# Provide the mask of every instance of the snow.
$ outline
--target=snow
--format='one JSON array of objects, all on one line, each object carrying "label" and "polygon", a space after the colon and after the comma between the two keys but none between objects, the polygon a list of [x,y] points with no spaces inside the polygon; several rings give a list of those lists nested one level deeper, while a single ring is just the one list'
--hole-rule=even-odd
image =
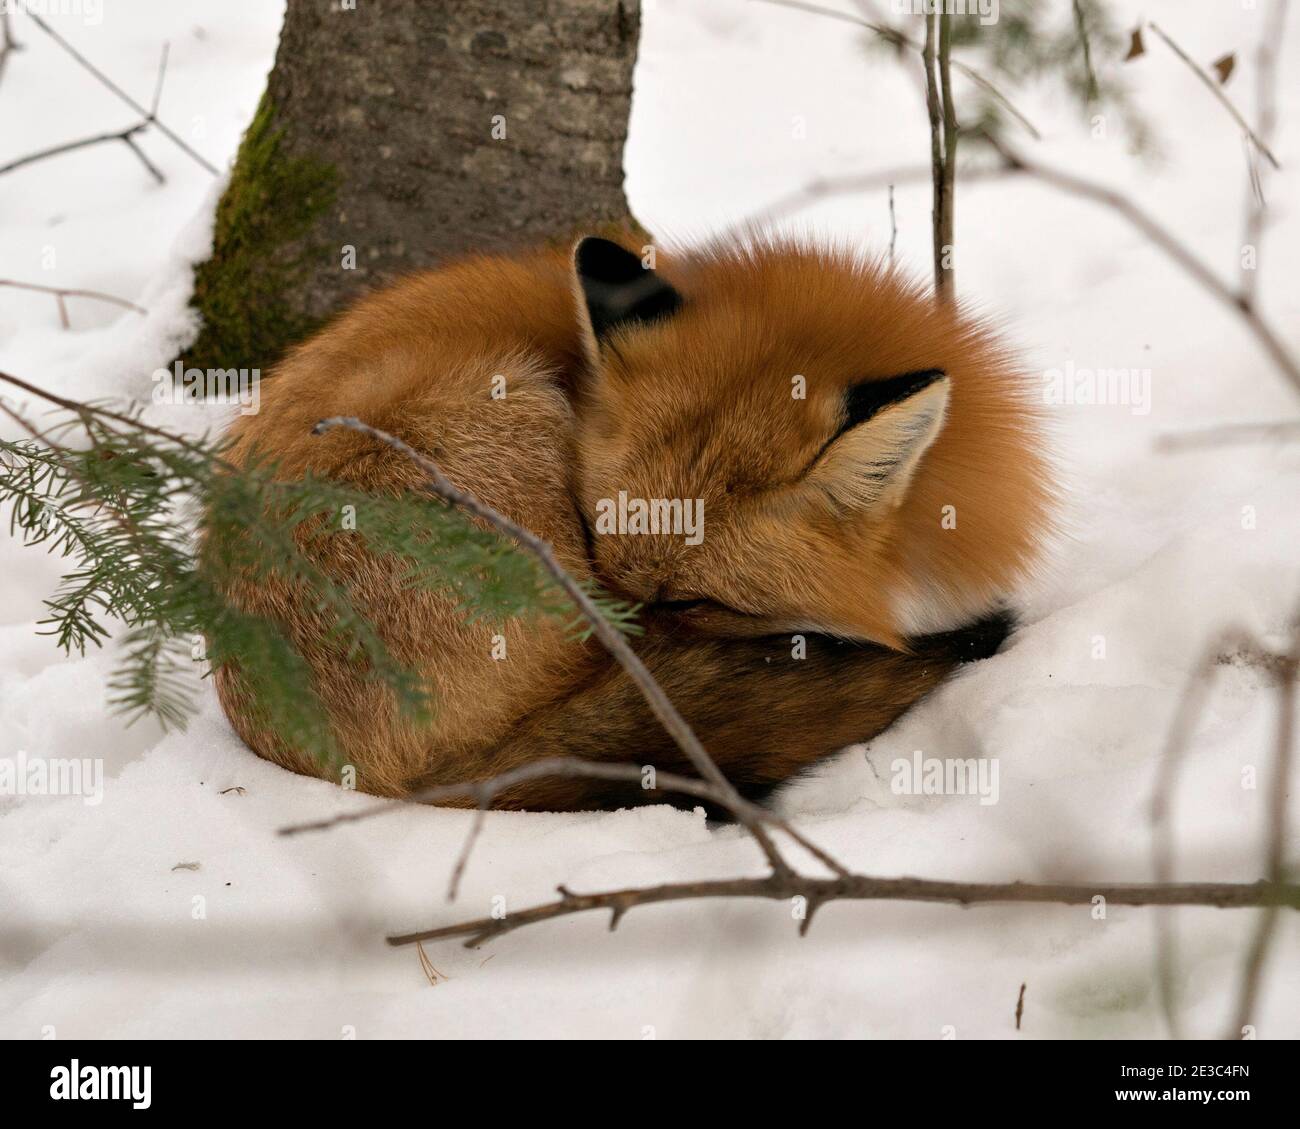
[{"label": "snow", "polygon": [[[445,1037],[1156,1037],[1165,1033],[1153,985],[1153,910],[1110,907],[1103,921],[1086,908],[847,903],[826,906],[803,940],[786,904],[715,902],[634,910],[611,935],[604,917],[580,917],[515,932],[475,952],[449,942],[426,949],[443,978],[431,987],[413,950],[386,947],[383,935],[526,906],[555,891],[761,872],[755,849],[738,831],[665,807],[605,814],[490,814],[454,905],[444,893],[471,816],[415,807],[323,834],[281,839],[276,828],[370,802],[259,761],[234,738],[211,698],[184,734],[105,718],[111,650],[68,659],[33,631],[58,562],[0,542],[0,756],[103,758],[104,802],[41,796],[0,798],[0,1036]],[[1163,455],[1154,438],[1187,427],[1296,416],[1295,395],[1240,323],[1113,214],[1024,179],[958,184],[958,287],[1022,346],[1031,375],[1066,366],[1151,369],[1151,407],[1060,405],[1054,413],[1069,537],[1023,604],[1028,622],[1007,651],[958,675],[870,746],[849,749],[778,796],[779,809],[851,866],[873,873],[973,879],[1149,880],[1149,803],[1158,757],[1182,684],[1216,631],[1233,623],[1280,644],[1300,586],[1300,452],[1271,443]],[[814,178],[925,164],[929,139],[914,81],[846,24],[739,0],[647,0],[627,165],[632,206],[651,229],[687,242],[735,224]],[[0,177],[0,275],[112,292],[149,308],[147,317],[76,299],[65,331],[49,296],[0,290],[0,368],[72,396],[148,398],[150,375],[194,329],[186,306],[191,264],[204,256],[220,182],[155,134],[142,142],[169,179],[160,187],[121,145],[79,152]],[[1050,88],[1016,97],[1046,140],[1017,139],[1025,152],[1122,189],[1230,280],[1236,270],[1245,179],[1241,141],[1220,107],[1170,53],[1153,41],[1130,77],[1162,145],[1158,160],[1135,160],[1115,131],[1098,140]],[[149,100],[161,40],[172,42],[161,115],[213,163],[226,167],[256,103],[276,45],[279,6],[108,0],[97,23],[70,11],[50,21],[141,101]],[[1259,877],[1277,705],[1267,672],[1240,660],[1221,667],[1173,797],[1179,878],[1246,881]],[[18,15],[25,52],[11,57],[0,91],[7,106],[0,160],[134,119]],[[1300,294],[1285,250],[1298,244],[1300,21],[1292,15],[1282,47],[1277,150],[1285,169],[1266,185],[1274,219],[1262,256],[1264,312],[1300,352]],[[1180,1017],[1191,1034],[1220,1034],[1232,1011],[1251,913],[1178,910]],[[1121,5],[1125,19],[1155,18],[1198,60],[1239,52],[1229,94],[1254,118],[1254,58],[1268,6],[1149,0]],[[895,795],[890,764],[920,749],[929,757],[997,757],[999,798]],[[1300,922],[1283,915],[1255,1025],[1261,1038],[1300,1036]],[[886,248],[890,230],[885,191],[826,199],[781,226]],[[897,187],[898,256],[921,271],[929,261],[927,187]],[[199,431],[232,410],[170,406],[150,418]],[[1022,1033],[1011,1020],[1021,983],[1027,984]]]}]

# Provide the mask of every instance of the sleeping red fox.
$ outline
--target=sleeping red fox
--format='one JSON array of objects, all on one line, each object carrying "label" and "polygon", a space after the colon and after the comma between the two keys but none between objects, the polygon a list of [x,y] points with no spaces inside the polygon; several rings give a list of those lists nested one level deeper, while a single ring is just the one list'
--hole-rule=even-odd
[{"label": "sleeping red fox", "polygon": [[[549,250],[518,258],[477,257],[408,280],[367,298],[289,355],[263,389],[261,411],[234,424],[235,462],[257,450],[274,456],[286,476],[312,471],[374,491],[420,490],[421,472],[394,451],[352,432],[311,436],[323,416],[356,416],[430,454],[452,480],[549,541],[566,569],[648,606],[637,650],[734,784],[756,796],[845,744],[872,738],[959,662],[993,653],[1010,628],[998,605],[1030,569],[1046,527],[1050,481],[1029,388],[990,334],[895,275],[844,253],[783,244],[711,249],[649,265],[617,244],[591,237],[571,255]],[[467,625],[446,598],[401,589],[395,566],[342,539],[321,549],[321,563],[356,593],[392,651],[425,674],[437,700],[434,725],[418,729],[325,642],[291,586],[273,581],[230,593],[242,609],[278,620],[309,662],[359,788],[387,796],[490,775],[543,756],[567,754],[691,771],[624,675],[596,643],[574,643],[558,620]],[[498,806],[564,809],[662,800],[631,785],[558,778],[517,787]],[[299,772],[319,773],[317,764],[255,724],[236,670],[221,669],[215,683],[231,724],[258,754]],[[504,636],[506,661],[494,659],[493,635]]]}]

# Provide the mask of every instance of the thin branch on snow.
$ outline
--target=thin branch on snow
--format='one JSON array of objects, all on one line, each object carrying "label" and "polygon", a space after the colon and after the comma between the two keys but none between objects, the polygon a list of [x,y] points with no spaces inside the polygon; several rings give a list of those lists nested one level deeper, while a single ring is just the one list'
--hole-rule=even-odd
[{"label": "thin branch on snow", "polygon": [[[94,447],[99,444],[89,426],[91,420],[108,421],[156,436],[192,452],[207,455],[202,447],[183,437],[147,424],[140,420],[98,405],[62,397],[0,370],[0,382],[19,389],[73,413],[87,429],[87,434]],[[54,450],[67,454],[71,453],[22,414],[0,400],[0,411],[21,426],[32,439]],[[139,536],[138,526],[131,516],[115,505],[105,502],[103,508],[117,525],[128,532],[135,541]],[[213,458],[213,465],[229,473],[237,473],[237,468],[218,458]],[[95,486],[82,475],[73,473],[81,485],[93,494]]]},{"label": "thin branch on snow", "polygon": [[1280,168],[1280,164],[1263,138],[1253,130],[1223,91],[1222,87],[1153,21],[1148,21],[1148,25],[1194,73],[1227,111],[1241,131],[1258,152],[1265,156],[1275,169]]},{"label": "thin branch on snow", "polygon": [[[4,371],[0,371],[0,383],[5,383],[71,412],[84,422],[96,417],[147,433],[177,445],[193,453],[205,453],[202,446],[183,436],[148,424],[139,419],[103,406],[60,396]],[[221,459],[214,459],[214,465],[228,473],[237,473],[239,468]],[[51,443],[45,436],[36,436],[43,442]]]},{"label": "thin branch on snow", "polygon": [[[423,789],[403,798],[405,802],[434,804],[455,799],[473,799],[477,806],[476,816],[453,871],[449,887],[449,900],[454,900],[470,853],[482,829],[483,818],[494,799],[515,785],[541,778],[564,776],[643,783],[643,767],[634,764],[594,762],[572,757],[549,757],[528,763],[487,779]],[[646,792],[683,794],[711,802],[738,815],[734,799],[702,780],[655,771],[655,787]],[[740,806],[756,821],[764,822],[784,833],[835,874],[848,877],[849,870],[770,810],[741,799]],[[329,829],[343,823],[357,822],[401,810],[402,804],[387,801],[324,819],[280,828],[279,834],[284,836]]]},{"label": "thin branch on snow", "polygon": [[993,903],[1092,906],[1099,898],[1111,905],[1142,906],[1192,905],[1225,908],[1276,906],[1300,910],[1300,885],[1265,882],[1146,884],[968,883],[906,877],[884,878],[855,874],[833,878],[773,874],[765,877],[709,880],[582,894],[558,886],[559,899],[497,918],[490,917],[389,937],[388,943],[395,946],[455,937],[467,937],[466,947],[475,947],[487,940],[530,924],[595,910],[609,910],[611,932],[631,908],[650,904],[718,898],[804,899],[797,905],[801,914],[800,935],[806,934],[816,910],[829,902],[849,900],[894,900],[944,903],[966,907]]},{"label": "thin branch on snow", "polygon": [[[823,903],[836,900],[881,899],[944,901],[968,904],[991,902],[1058,902],[1062,904],[1090,904],[1096,896],[1124,905],[1200,905],[1229,907],[1280,904],[1300,909],[1300,886],[1287,886],[1280,877],[1272,884],[1157,883],[1152,885],[1090,886],[1060,883],[969,884],[913,879],[883,879],[852,873],[770,811],[742,801],[752,814],[784,832],[832,871],[836,879],[814,878],[795,873],[763,879],[739,879],[710,883],[688,883],[579,896],[561,887],[561,900],[514,914],[508,927],[497,919],[483,919],[389,939],[393,945],[467,935],[471,945],[523,925],[593,909],[611,909],[616,920],[635,905],[713,897],[805,898],[806,912],[800,932],[806,932],[813,912]],[[481,829],[486,806],[496,795],[518,783],[547,776],[564,775],[635,781],[642,776],[637,765],[593,763],[574,758],[545,758],[486,780],[423,790],[408,800],[435,803],[450,799],[473,798],[480,806],[450,882],[455,895],[470,848]],[[282,836],[324,829],[402,810],[403,804],[386,801],[359,810],[281,829]],[[657,792],[679,792],[726,806],[727,800],[705,782],[661,772],[657,778]]]},{"label": "thin branch on snow", "polygon": [[138,123],[119,131],[99,134],[58,145],[23,156],[0,166],[0,175],[4,174],[51,157],[108,142],[121,142],[136,156],[157,183],[164,184],[167,178],[148,157],[136,142],[135,137],[157,123],[156,114],[166,69],[169,49],[168,44],[164,43],[155,85],[154,99],[151,108]]},{"label": "thin branch on snow", "polygon": [[0,287],[7,287],[52,295],[57,302],[62,328],[69,329],[70,325],[65,299],[71,297],[76,297],[96,300],[114,304],[142,315],[149,313],[146,309],[119,297],[99,291],[45,286],[45,285],[0,279]]},{"label": "thin branch on snow", "polygon": [[154,128],[210,173],[219,176],[219,170],[156,116],[168,54],[168,46],[164,44],[151,109],[145,109],[81,54],[37,14],[27,11],[28,17],[109,91],[140,115],[140,121],[125,130],[96,136],[58,146],[18,159],[0,167],[0,175],[42,159],[76,149],[109,141],[120,141],[126,144],[160,183],[165,179],[160,171],[147,159],[134,140],[137,134],[149,128]]},{"label": "thin branch on snow", "polygon": [[549,544],[475,496],[454,486],[443,474],[436,462],[395,436],[350,417],[335,417],[320,421],[313,430],[318,435],[338,427],[361,433],[385,444],[407,457],[427,475],[429,489],[448,503],[484,521],[532,554],[577,608],[594,635],[630,677],[656,717],[697,771],[727,799],[727,806],[757,842],[775,875],[788,875],[792,872],[760,821],[748,811],[746,803],[713,761],[691,728],[620,633],[602,615],[591,598],[558,562]]}]

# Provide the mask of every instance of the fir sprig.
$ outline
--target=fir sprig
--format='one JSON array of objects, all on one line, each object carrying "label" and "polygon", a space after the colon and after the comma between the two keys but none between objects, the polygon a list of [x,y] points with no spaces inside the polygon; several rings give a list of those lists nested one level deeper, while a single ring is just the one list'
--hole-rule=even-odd
[{"label": "fir sprig", "polygon": [[[355,538],[366,551],[394,562],[402,586],[448,596],[467,620],[498,621],[541,614],[570,618],[573,607],[531,556],[434,496],[415,492],[379,495],[320,477],[284,478],[271,460],[255,459],[235,468],[221,440],[174,435],[146,424],[138,408],[118,410],[49,396],[65,411],[57,425],[41,432],[11,408],[3,409],[28,430],[30,438],[0,441],[0,506],[8,504],[10,533],[70,562],[40,624],[66,653],[104,644],[115,622],[125,627],[120,660],[110,680],[110,702],[130,720],[152,714],[166,727],[181,727],[195,707],[194,661],[237,666],[258,716],[288,744],[327,761],[337,754],[324,707],[313,688],[311,666],[277,624],[234,607],[226,594],[236,582],[281,578],[306,595],[326,639],[367,678],[384,686],[407,717],[426,720],[436,706],[419,674],[394,657],[352,592],[321,566],[312,551],[325,538]],[[635,609],[592,587],[590,591],[608,622],[622,632],[636,632]],[[344,512],[365,516],[351,528],[338,520]],[[578,622],[573,634],[585,640],[591,628]],[[5,376],[6,381],[43,395],[27,383]]]}]

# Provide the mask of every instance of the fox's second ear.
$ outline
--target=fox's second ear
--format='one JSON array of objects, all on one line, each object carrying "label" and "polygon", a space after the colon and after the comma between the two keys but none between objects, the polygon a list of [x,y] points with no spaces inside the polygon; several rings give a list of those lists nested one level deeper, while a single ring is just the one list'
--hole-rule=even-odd
[{"label": "fox's second ear", "polygon": [[924,455],[943,429],[949,400],[950,382],[946,375],[936,369],[881,381],[873,381],[850,393],[847,406],[850,420],[843,431],[827,447],[804,481],[825,496],[840,513],[883,512],[900,504]]},{"label": "fox's second ear", "polygon": [[682,305],[681,295],[631,252],[611,241],[596,237],[587,237],[578,242],[574,254],[574,269],[585,347],[593,358],[604,338],[621,326],[648,322],[671,315]]}]

